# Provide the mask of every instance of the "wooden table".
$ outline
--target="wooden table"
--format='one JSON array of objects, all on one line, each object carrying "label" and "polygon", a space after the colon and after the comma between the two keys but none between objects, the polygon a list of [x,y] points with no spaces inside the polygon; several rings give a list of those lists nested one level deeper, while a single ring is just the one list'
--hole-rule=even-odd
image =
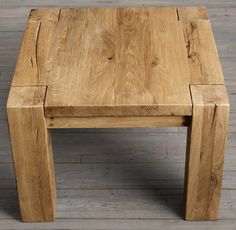
[{"label": "wooden table", "polygon": [[49,129],[56,128],[172,127],[188,126],[185,187],[186,212],[185,216],[186,220],[216,220],[219,208],[223,169],[224,155],[228,121],[229,104],[221,67],[206,8],[153,8],[148,8],[52,9],[31,10],[26,28],[10,91],[7,107],[9,126],[22,221],[51,221],[55,218],[56,200],[56,191]]}]

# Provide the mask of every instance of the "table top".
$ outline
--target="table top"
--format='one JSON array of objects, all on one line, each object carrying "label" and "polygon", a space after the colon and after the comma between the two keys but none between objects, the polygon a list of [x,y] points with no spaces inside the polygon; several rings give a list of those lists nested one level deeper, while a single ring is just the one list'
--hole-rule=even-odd
[{"label": "table top", "polygon": [[12,86],[47,86],[45,101],[45,114],[49,117],[72,116],[114,116],[165,115],[188,116],[192,114],[192,104],[189,86],[193,84],[224,84],[223,75],[210,23],[208,18],[207,9],[203,8],[164,8],[148,7],[146,8],[91,8],[55,9],[37,9],[31,11],[25,32],[13,79]]}]

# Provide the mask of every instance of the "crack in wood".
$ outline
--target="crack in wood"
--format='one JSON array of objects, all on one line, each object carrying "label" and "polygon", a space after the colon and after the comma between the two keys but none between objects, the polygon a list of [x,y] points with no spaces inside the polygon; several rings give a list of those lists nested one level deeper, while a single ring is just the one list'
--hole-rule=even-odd
[{"label": "crack in wood", "polygon": [[214,105],[213,115],[212,120],[211,126],[211,130],[214,129],[214,125],[216,118],[217,109],[217,105]]},{"label": "crack in wood", "polygon": [[37,78],[39,81],[40,77],[40,70],[38,62],[39,55],[38,52],[38,47],[39,35],[41,26],[41,22],[40,22],[38,27],[36,36],[35,45],[35,61],[37,74]]},{"label": "crack in wood", "polygon": [[58,13],[58,16],[57,21],[60,21],[61,17],[61,13],[62,9],[60,9]]},{"label": "crack in wood", "polygon": [[194,39],[192,38],[195,30],[196,29],[196,25],[195,24],[191,22],[190,24],[189,22],[190,28],[190,30],[187,26],[186,30],[187,42],[186,49],[187,47],[187,56],[188,58],[193,60],[193,59],[196,55],[198,53],[194,52]]},{"label": "crack in wood", "polygon": [[191,22],[190,21],[189,26],[186,27],[186,33],[185,31],[186,37],[186,42],[187,56],[188,60],[192,62],[192,63],[196,63],[199,69],[201,74],[207,79],[208,77],[208,75],[204,66],[202,62],[201,61],[200,55],[196,50],[195,52],[194,46],[195,48],[195,43],[199,42],[198,38],[194,38],[194,34],[197,33],[197,26],[195,23]]},{"label": "crack in wood", "polygon": [[178,8],[176,8],[176,12],[177,20],[180,21],[179,15]]},{"label": "crack in wood", "polygon": [[38,129],[36,129],[36,139],[35,137],[36,143],[38,143],[38,139],[39,135]]},{"label": "crack in wood", "polygon": [[34,65],[33,63],[33,59],[34,58],[30,57],[30,63],[32,70]]}]

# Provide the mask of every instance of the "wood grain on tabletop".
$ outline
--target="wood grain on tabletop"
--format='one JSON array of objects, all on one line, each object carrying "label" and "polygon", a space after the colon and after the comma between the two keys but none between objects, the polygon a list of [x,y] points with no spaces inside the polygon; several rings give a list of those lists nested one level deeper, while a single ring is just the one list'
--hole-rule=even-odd
[{"label": "wood grain on tabletop", "polygon": [[[25,44],[32,43],[32,48],[23,44],[12,85],[26,85],[39,84],[48,85],[45,107],[47,116],[81,115],[85,116],[93,114],[102,115],[147,115],[166,114],[187,115],[191,114],[191,103],[188,86],[189,80],[185,48],[179,23],[177,23],[176,8],[158,9],[153,8],[145,9],[114,9],[63,9],[59,11],[55,9],[55,13],[48,17],[47,10],[34,10],[31,14],[24,38]],[[174,46],[174,36],[182,46]],[[166,45],[165,49],[158,49],[158,43]],[[30,73],[25,72],[27,65],[31,63]],[[174,52],[177,57],[172,56],[170,52]],[[168,93],[167,86],[173,93]],[[168,25],[162,25],[164,20]],[[159,42],[154,41],[158,37]],[[185,67],[180,69],[178,65]],[[168,36],[169,32],[173,36]]]},{"label": "wood grain on tabletop", "polygon": [[212,30],[211,25],[208,19],[207,9],[203,8],[182,8],[178,9],[179,20],[183,22],[183,27],[184,39],[186,44],[188,61],[190,71],[191,79],[190,84],[224,84],[224,79],[222,70],[216,46]]},{"label": "wood grain on tabletop", "polygon": [[[189,90],[189,84],[217,84],[223,83],[223,76],[210,24],[207,18],[207,10],[203,8],[125,8],[79,9],[43,9],[31,11],[25,34],[12,85],[48,85],[45,106],[46,116],[90,116],[95,114],[101,116],[118,115],[191,115],[191,100]],[[201,40],[208,41],[209,45],[205,45]],[[159,49],[160,43],[163,49]]]}]

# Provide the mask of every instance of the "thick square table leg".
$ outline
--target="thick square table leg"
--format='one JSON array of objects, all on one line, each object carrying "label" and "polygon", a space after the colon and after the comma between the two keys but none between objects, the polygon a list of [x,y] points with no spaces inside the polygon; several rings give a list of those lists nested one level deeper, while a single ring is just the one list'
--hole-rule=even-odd
[{"label": "thick square table leg", "polygon": [[46,92],[46,87],[42,86],[33,87],[12,87],[10,93],[7,106],[7,110],[11,143],[17,184],[22,221],[53,221],[55,216],[56,196],[53,162],[52,156],[50,135],[47,128],[44,116],[44,110],[43,106]]},{"label": "thick square table leg", "polygon": [[191,90],[193,105],[192,123],[188,131],[188,142],[186,164],[186,170],[185,189],[186,193],[185,197],[186,203],[186,211],[185,216],[186,220],[216,220],[218,217],[222,180],[225,146],[227,133],[229,106],[225,85],[192,85]]}]

